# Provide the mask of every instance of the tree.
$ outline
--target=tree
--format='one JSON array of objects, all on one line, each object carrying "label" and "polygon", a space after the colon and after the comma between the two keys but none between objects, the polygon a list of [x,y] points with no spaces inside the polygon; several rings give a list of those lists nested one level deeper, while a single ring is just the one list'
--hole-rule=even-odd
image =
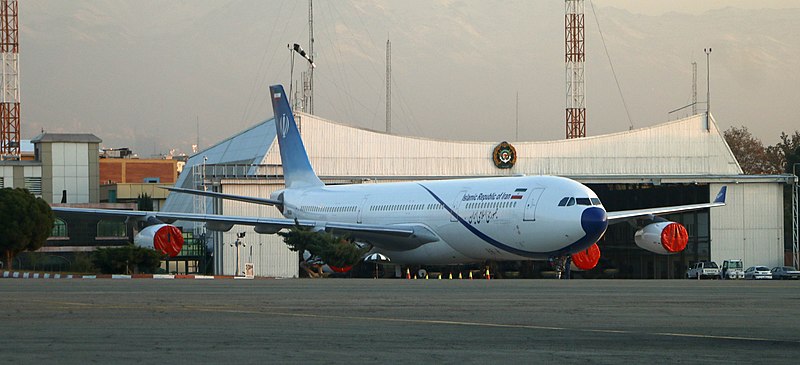
[{"label": "tree", "polygon": [[779,151],[780,157],[779,163],[781,163],[782,171],[788,173],[792,173],[794,164],[796,163],[800,163],[800,131],[795,131],[793,135],[788,135],[785,133],[781,133],[781,142],[777,143],[773,148],[778,151]]},{"label": "tree", "polygon": [[738,162],[744,173],[749,175],[766,174],[779,174],[783,170],[779,160],[776,160],[773,149],[764,147],[762,141],[752,135],[745,126],[738,128],[733,126],[723,132],[723,136]]},{"label": "tree", "polygon": [[13,270],[13,258],[22,251],[34,251],[43,246],[52,231],[55,217],[49,205],[42,199],[36,197],[27,190],[19,188],[5,188],[0,190],[0,229],[0,248],[4,253],[7,267]]},{"label": "tree", "polygon": [[370,247],[360,247],[346,237],[338,236],[325,232],[315,232],[308,228],[304,228],[296,225],[287,232],[278,232],[278,234],[284,238],[284,241],[292,251],[301,252],[307,251],[311,254],[311,259],[317,258],[330,266],[343,267],[352,266],[359,262],[364,255],[369,251]]},{"label": "tree", "polygon": [[140,193],[137,199],[137,209],[143,211],[152,211],[154,210],[154,206],[152,198],[146,193]]},{"label": "tree", "polygon": [[[799,172],[794,167],[795,163],[800,163],[800,131],[795,131],[793,135],[788,135],[782,132],[780,137],[781,141],[774,146],[770,146],[771,153],[777,164],[781,166],[784,173],[791,174],[795,172]],[[784,223],[785,231],[785,249],[791,250],[792,244],[792,232],[793,226],[792,221],[793,213],[792,196],[794,186],[787,186],[784,190],[784,215],[785,219]]]},{"label": "tree", "polygon": [[123,273],[127,274],[132,273],[153,273],[159,266],[164,255],[156,250],[131,245],[107,248],[100,248],[93,252],[92,257],[92,264],[103,273],[108,274]]}]

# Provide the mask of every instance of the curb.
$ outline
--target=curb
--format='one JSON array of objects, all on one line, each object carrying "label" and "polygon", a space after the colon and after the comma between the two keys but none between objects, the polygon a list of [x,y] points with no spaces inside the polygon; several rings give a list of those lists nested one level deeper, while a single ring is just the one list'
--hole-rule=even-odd
[{"label": "curb", "polygon": [[17,272],[3,271],[1,278],[18,279],[189,279],[204,280],[227,279],[233,279],[237,277],[226,275],[206,275],[184,274],[137,274],[129,275],[113,274],[115,275],[107,274],[90,275],[70,274],[34,273],[30,272]]}]

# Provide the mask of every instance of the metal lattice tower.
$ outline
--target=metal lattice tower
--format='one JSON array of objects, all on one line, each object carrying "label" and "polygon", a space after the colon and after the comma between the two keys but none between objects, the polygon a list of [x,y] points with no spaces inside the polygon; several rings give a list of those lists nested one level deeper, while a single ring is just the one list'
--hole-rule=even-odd
[{"label": "metal lattice tower", "polygon": [[792,210],[793,214],[792,221],[792,247],[793,251],[792,255],[793,265],[796,268],[800,267],[800,244],[798,235],[800,234],[798,231],[800,228],[798,225],[799,214],[798,209],[798,195],[800,195],[800,183],[798,180],[796,168],[798,165],[796,162],[793,166],[794,181],[792,199]]},{"label": "metal lattice tower", "polygon": [[566,77],[566,139],[586,137],[585,81],[585,51],[584,42],[585,38],[584,21],[584,0],[565,0],[565,57],[566,67],[565,71]]},{"label": "metal lattice tower", "polygon": [[[206,183],[206,167],[207,157],[204,155],[202,164],[192,166],[192,188],[198,190],[207,191],[208,187]],[[205,196],[193,195],[193,213],[198,214],[208,214],[206,202],[207,202],[207,198]],[[195,237],[203,237],[207,234],[206,225],[204,222],[194,222],[193,232]]]},{"label": "metal lattice tower", "polygon": [[2,33],[0,41],[0,52],[2,52],[2,94],[0,101],[0,159],[20,159],[20,109],[18,35],[18,1],[2,0],[0,4],[0,32]]},{"label": "metal lattice tower", "polygon": [[390,40],[387,39],[386,50],[386,133],[391,134],[391,45]]}]

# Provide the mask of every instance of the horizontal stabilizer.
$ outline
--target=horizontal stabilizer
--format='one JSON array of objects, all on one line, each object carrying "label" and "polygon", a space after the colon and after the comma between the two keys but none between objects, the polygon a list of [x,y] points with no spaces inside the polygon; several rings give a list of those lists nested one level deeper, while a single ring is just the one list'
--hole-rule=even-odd
[{"label": "horizontal stabilizer", "polygon": [[283,205],[282,201],[272,199],[237,195],[206,191],[173,187],[163,187],[161,188],[176,192],[209,197],[246,202],[251,203],[265,205]]}]

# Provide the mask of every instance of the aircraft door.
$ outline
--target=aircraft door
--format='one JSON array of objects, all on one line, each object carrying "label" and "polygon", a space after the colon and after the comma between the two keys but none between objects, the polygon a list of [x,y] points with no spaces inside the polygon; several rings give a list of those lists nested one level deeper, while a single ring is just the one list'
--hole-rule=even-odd
[{"label": "aircraft door", "polygon": [[525,207],[523,218],[524,221],[535,221],[535,214],[537,205],[540,198],[545,188],[533,188],[528,197],[526,202]]},{"label": "aircraft door", "polygon": [[[451,206],[453,211],[457,214],[461,214],[459,212],[461,207],[463,203],[464,197],[467,193],[467,190],[462,190],[457,194],[456,199]],[[452,214],[450,214],[450,221],[452,222],[456,222],[458,221],[456,217]]]},{"label": "aircraft door", "polygon": [[368,207],[367,208],[368,200],[369,196],[365,196],[361,202],[361,203],[357,209],[358,209],[357,218],[357,223],[361,225],[364,213],[364,212]]}]

